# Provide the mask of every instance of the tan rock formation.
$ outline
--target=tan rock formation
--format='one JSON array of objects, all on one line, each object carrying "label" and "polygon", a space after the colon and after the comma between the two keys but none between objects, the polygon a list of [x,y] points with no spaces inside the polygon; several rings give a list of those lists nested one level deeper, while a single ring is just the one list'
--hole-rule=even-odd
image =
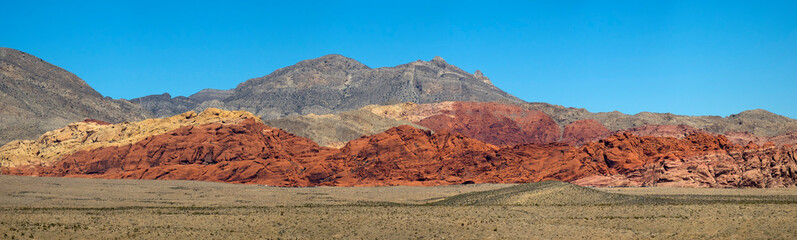
[{"label": "tan rock formation", "polygon": [[63,128],[47,132],[36,140],[23,140],[13,141],[0,148],[0,167],[12,167],[22,165],[47,165],[57,160],[62,156],[71,154],[83,150],[88,150],[103,147],[129,145],[140,141],[151,136],[162,134],[184,126],[194,126],[212,123],[239,123],[245,119],[250,118],[260,122],[260,118],[248,112],[242,111],[225,111],[218,109],[210,108],[198,114],[192,111],[166,118],[150,119],[137,122],[128,122],[110,125],[99,123],[95,121],[87,121],[72,123]]}]

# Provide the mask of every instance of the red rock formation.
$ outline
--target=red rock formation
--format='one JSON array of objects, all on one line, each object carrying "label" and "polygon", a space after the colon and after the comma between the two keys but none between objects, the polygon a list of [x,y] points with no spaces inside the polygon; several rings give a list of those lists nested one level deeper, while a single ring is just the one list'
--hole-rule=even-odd
[{"label": "red rock formation", "polygon": [[440,131],[433,133],[404,125],[394,128],[382,133],[350,141],[341,151],[341,157],[345,159],[345,164],[352,176],[345,176],[357,180],[351,185],[426,185],[459,184],[465,181],[486,182],[480,179],[485,172],[494,171],[495,163],[490,159],[496,159],[495,154],[497,147],[471,138],[465,137],[461,134],[444,131]]},{"label": "red rock formation", "polygon": [[544,113],[539,111],[525,109],[520,106],[490,102],[454,102],[451,109],[441,109],[440,113],[420,120],[414,123],[436,131],[447,130],[460,133],[466,136],[499,146],[509,146],[527,143],[545,144],[558,141],[560,134],[560,129],[556,122]]},{"label": "red rock formation", "polygon": [[445,131],[431,132],[406,126],[401,126],[379,134],[351,141],[347,146],[341,149],[341,156],[345,158],[345,165],[351,175],[342,174],[342,179],[351,178],[338,183],[345,185],[433,185],[469,183],[517,183],[552,179],[565,181],[600,173],[596,167],[585,166],[579,161],[569,156],[575,155],[579,149],[563,144],[526,144],[502,149],[456,133]]},{"label": "red rock formation", "polygon": [[797,154],[797,149],[790,147],[779,148],[772,146],[759,146],[752,144],[743,148],[736,147],[729,150],[709,151],[705,153],[691,156],[671,155],[651,161],[638,168],[622,174],[608,175],[598,175],[587,177],[574,181],[576,184],[588,186],[658,186],[681,187],[784,187],[797,185],[797,163],[794,158]]},{"label": "red rock formation", "polygon": [[601,123],[596,120],[592,119],[585,119],[583,120],[579,120],[567,125],[564,127],[563,136],[561,142],[572,144],[579,145],[589,142],[595,141],[608,136],[612,133]]},{"label": "red rock formation", "polygon": [[695,133],[682,138],[645,136],[641,137],[628,133],[615,134],[599,141],[587,143],[579,147],[558,143],[541,145],[525,144],[501,148],[449,131],[432,132],[405,126],[396,127],[385,132],[351,141],[342,150],[320,147],[308,139],[295,136],[250,119],[238,124],[212,124],[185,127],[126,146],[101,148],[72,154],[51,166],[4,169],[4,174],[137,179],[179,179],[264,184],[282,186],[312,186],[431,185],[492,182],[509,183],[549,180],[570,181],[586,185],[658,185],[712,187],[769,187],[794,186],[797,178],[797,161],[794,147],[754,146],[743,147],[733,144],[723,136]]},{"label": "red rock formation", "polygon": [[117,147],[107,147],[81,152],[67,156],[52,166],[32,169],[19,169],[19,171],[46,176],[65,176],[134,179],[173,179],[196,180],[242,183],[253,183],[286,186],[305,186],[313,184],[306,178],[302,178],[304,171],[318,162],[325,156],[333,153],[332,149],[320,147],[308,139],[294,136],[279,129],[272,128],[248,118],[240,124],[231,124],[223,125],[219,123],[209,124],[196,127],[191,126],[183,127],[165,134],[147,138],[135,144]]}]

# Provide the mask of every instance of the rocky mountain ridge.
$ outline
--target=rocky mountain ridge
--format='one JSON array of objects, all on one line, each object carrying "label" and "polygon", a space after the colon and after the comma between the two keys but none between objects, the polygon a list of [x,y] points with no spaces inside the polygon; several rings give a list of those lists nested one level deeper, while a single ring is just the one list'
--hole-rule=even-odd
[{"label": "rocky mountain ridge", "polygon": [[188,97],[166,98],[157,94],[131,100],[150,110],[157,116],[169,116],[188,110],[200,110],[208,105],[229,110],[244,110],[257,114],[266,120],[289,116],[312,114],[320,115],[355,110],[367,105],[405,102],[428,103],[447,101],[474,101],[485,102],[492,101],[522,103],[519,99],[497,88],[479,71],[472,74],[446,62],[441,57],[436,57],[430,61],[418,61],[393,67],[386,67],[373,69],[353,59],[333,54],[318,58],[302,61],[294,65],[279,69],[265,76],[248,80],[229,90],[217,90],[207,89],[202,91],[218,93],[209,98],[197,97],[198,93]]},{"label": "rocky mountain ridge", "polygon": [[653,124],[662,125],[684,125],[715,133],[724,134],[728,132],[747,132],[755,135],[769,137],[797,131],[797,120],[759,109],[745,111],[725,117],[715,116],[688,116],[669,113],[656,113],[644,112],[632,115],[624,114],[616,111],[592,113],[582,108],[565,107],[546,103],[534,102],[536,103],[525,103],[523,107],[544,112],[561,125],[566,125],[578,120],[591,119],[597,120],[609,129],[615,131]]},{"label": "rocky mountain ridge", "polygon": [[68,123],[75,122],[90,118],[114,123],[133,120],[141,120],[150,117],[149,113],[138,105],[129,102],[125,100],[117,100],[104,97],[75,75],[32,55],[16,50],[8,48],[0,48],[0,144],[19,139],[32,139],[47,131],[62,127]]}]

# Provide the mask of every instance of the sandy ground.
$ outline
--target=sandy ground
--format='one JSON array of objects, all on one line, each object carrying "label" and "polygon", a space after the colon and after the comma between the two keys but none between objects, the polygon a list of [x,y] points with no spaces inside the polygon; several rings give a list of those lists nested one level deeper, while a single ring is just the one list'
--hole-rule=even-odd
[{"label": "sandy ground", "polygon": [[608,188],[599,190],[616,193],[653,196],[677,199],[700,199],[670,204],[629,205],[529,206],[433,206],[423,204],[462,193],[502,188],[512,185],[496,184],[426,187],[342,187],[286,188],[188,181],[116,180],[0,176],[0,238],[5,239],[113,239],[117,238],[172,239],[197,238],[208,239],[523,239],[577,238],[611,239],[731,239],[735,238],[784,239],[797,239],[797,189],[693,189],[671,188]]}]

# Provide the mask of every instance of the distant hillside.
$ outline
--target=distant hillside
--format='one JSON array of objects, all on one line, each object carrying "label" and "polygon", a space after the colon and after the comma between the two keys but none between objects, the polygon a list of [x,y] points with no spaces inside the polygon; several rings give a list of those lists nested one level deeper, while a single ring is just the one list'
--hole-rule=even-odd
[{"label": "distant hillside", "polygon": [[544,112],[561,125],[566,125],[579,120],[588,119],[595,119],[611,130],[622,130],[651,124],[668,125],[684,125],[716,133],[724,134],[728,132],[746,132],[761,136],[775,136],[797,131],[797,120],[759,109],[746,111],[726,117],[714,116],[693,116],[677,115],[669,113],[656,113],[644,112],[633,115],[624,114],[616,111],[593,113],[581,108],[564,107],[547,103],[536,102],[524,104],[527,108]]},{"label": "distant hillside", "polygon": [[29,54],[17,50],[6,48],[0,48],[0,144],[4,144],[12,140],[21,139],[32,139],[50,130],[58,129],[72,122],[81,121],[88,118],[111,122],[118,122],[144,119],[151,115],[139,106],[124,100],[116,100],[104,97],[75,75],[67,71]]}]

